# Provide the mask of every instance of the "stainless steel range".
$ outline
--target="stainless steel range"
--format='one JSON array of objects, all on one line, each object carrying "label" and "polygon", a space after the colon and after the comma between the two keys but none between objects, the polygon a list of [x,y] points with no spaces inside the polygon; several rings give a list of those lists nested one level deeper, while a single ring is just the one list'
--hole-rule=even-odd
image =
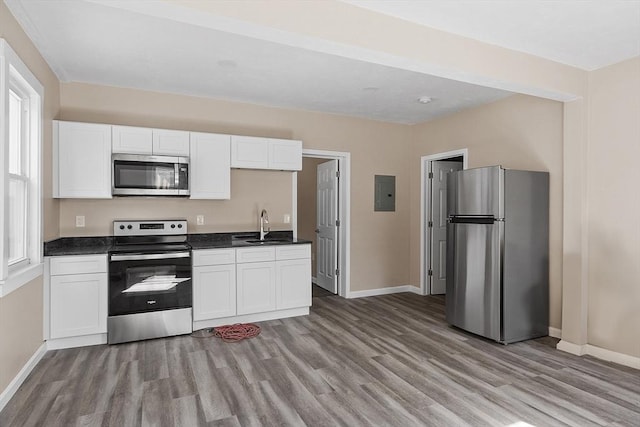
[{"label": "stainless steel range", "polygon": [[191,249],[187,242],[187,220],[157,220],[155,221],[114,221],[114,238],[115,244],[109,253],[109,297],[108,342],[110,344],[192,333],[192,308]]}]

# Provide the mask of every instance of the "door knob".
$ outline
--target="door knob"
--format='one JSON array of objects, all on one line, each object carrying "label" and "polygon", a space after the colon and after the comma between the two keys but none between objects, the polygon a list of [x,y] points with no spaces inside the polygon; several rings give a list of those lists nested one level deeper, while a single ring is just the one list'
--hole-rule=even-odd
[{"label": "door knob", "polygon": [[315,233],[319,233],[319,229],[315,229]]}]

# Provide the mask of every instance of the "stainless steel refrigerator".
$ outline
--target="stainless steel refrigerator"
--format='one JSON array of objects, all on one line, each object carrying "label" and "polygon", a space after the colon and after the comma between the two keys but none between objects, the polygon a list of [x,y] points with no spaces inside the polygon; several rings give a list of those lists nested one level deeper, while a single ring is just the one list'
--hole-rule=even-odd
[{"label": "stainless steel refrigerator", "polygon": [[549,173],[504,169],[500,165],[459,171],[450,174],[447,191],[448,215],[447,222],[446,317],[448,323],[465,330],[505,344],[548,335],[549,301]]}]

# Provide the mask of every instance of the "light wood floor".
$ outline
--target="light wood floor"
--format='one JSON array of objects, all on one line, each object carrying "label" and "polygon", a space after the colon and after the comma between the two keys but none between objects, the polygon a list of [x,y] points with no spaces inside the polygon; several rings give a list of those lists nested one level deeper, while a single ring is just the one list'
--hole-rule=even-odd
[{"label": "light wood floor", "polygon": [[555,350],[556,339],[546,338],[504,346],[457,331],[445,324],[443,298],[398,294],[350,300],[334,296],[315,298],[310,316],[261,323],[262,335],[240,343],[224,343],[214,338],[195,338],[186,336],[113,346],[98,346],[48,352],[0,415],[0,426],[113,425],[256,426],[260,425],[367,426],[460,425],[483,426],[533,425],[614,426],[640,426],[640,372],[587,357],[580,358]]}]

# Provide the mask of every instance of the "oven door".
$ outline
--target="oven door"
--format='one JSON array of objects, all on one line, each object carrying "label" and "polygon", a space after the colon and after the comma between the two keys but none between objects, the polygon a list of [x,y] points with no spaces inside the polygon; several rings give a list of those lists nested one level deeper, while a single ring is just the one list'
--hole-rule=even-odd
[{"label": "oven door", "polygon": [[178,251],[169,253],[131,254],[114,254],[110,255],[109,272],[109,316],[114,316],[137,313],[192,307],[191,255],[189,251]]},{"label": "oven door", "polygon": [[188,158],[179,157],[134,155],[121,154],[113,154],[112,195],[128,196],[136,195],[159,196],[189,196],[188,179]]}]

